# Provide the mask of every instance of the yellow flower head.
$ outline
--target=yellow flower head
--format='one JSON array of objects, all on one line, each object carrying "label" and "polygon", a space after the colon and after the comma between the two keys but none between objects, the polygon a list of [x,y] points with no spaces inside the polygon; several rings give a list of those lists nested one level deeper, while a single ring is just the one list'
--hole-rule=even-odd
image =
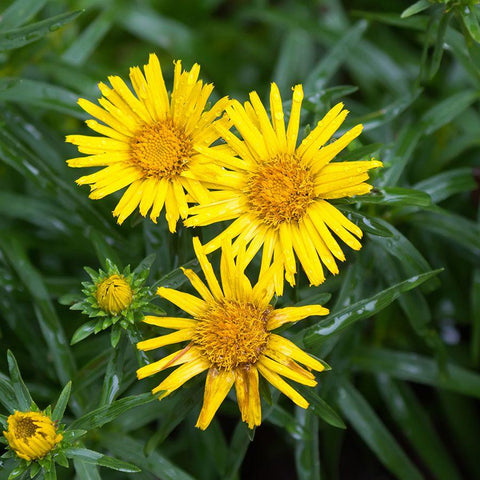
[{"label": "yellow flower head", "polygon": [[37,412],[16,412],[8,417],[8,430],[3,432],[8,442],[11,449],[21,458],[30,461],[41,459],[51,451],[63,438],[62,434],[57,434],[55,425],[49,417]]},{"label": "yellow flower head", "polygon": [[[171,367],[178,367],[154,389],[153,393],[162,392],[160,398],[164,398],[194,376],[208,369],[203,404],[196,426],[202,429],[207,428],[214,415],[233,385],[235,386],[237,400],[243,421],[251,428],[261,423],[261,410],[259,392],[259,374],[301,407],[308,408],[308,403],[283,377],[311,387],[316,385],[315,377],[309,370],[323,371],[324,367],[320,362],[304,352],[289,340],[271,331],[287,323],[298,321],[310,315],[326,315],[329,310],[319,305],[274,309],[270,302],[273,296],[272,269],[268,269],[253,287],[244,273],[246,252],[241,250],[235,262],[231,244],[223,243],[220,269],[221,285],[218,281],[198,239],[194,238],[194,249],[206,279],[207,285],[191,270],[184,269],[185,274],[201,298],[169,288],[160,287],[157,293],[191,315],[191,319],[181,318],[146,316],[144,321],[149,324],[174,330],[175,332],[139,342],[137,348],[145,351],[184,341],[189,342],[186,346],[160,360],[138,369],[137,374],[139,380]],[[307,369],[297,364],[302,363]]]},{"label": "yellow flower head", "polygon": [[91,186],[90,198],[99,199],[128,186],[113,213],[120,225],[138,206],[141,215],[146,216],[149,211],[151,220],[155,223],[164,205],[170,231],[175,231],[179,216],[186,218],[188,210],[188,201],[207,201],[210,195],[203,184],[187,176],[198,168],[203,156],[198,152],[198,148],[207,147],[217,140],[219,136],[213,125],[219,122],[224,124],[226,120],[217,120],[228,103],[227,97],[221,99],[208,111],[203,110],[214,87],[197,79],[201,68],[195,63],[190,71],[182,71],[181,61],[175,62],[172,94],[167,93],[159,61],[155,54],[151,54],[143,73],[139,67],[130,68],[130,78],[135,94],[131,91],[119,76],[109,76],[111,88],[103,83],[98,84],[103,97],[99,101],[100,106],[84,99],[79,100],[79,105],[91,115],[99,120],[87,120],[87,125],[102,136],[69,135],[65,140],[78,146],[79,151],[89,156],[67,160],[70,167],[106,167],[94,173],[77,179],[79,185],[87,184]]},{"label": "yellow flower head", "polygon": [[99,307],[104,311],[111,314],[117,314],[129,307],[132,301],[133,295],[131,287],[124,277],[120,275],[114,274],[105,279],[97,285],[96,294],[95,294]]},{"label": "yellow flower head", "polygon": [[[362,132],[362,125],[356,126],[334,141],[327,143],[343,122],[348,112],[340,103],[330,110],[297,148],[297,142],[303,93],[301,84],[294,87],[289,124],[285,129],[283,106],[278,88],[274,82],[271,87],[270,100],[271,119],[255,91],[250,94],[250,101],[242,105],[234,100],[226,109],[229,118],[244,140],[239,139],[222,124],[217,129],[237,156],[225,151],[202,148],[201,152],[216,164],[225,167],[224,174],[216,179],[217,184],[224,184],[215,194],[216,202],[204,202],[190,209],[190,216],[184,223],[188,226],[204,226],[220,221],[236,219],[225,231],[204,246],[207,254],[220,247],[222,240],[238,238],[233,247],[235,255],[240,245],[250,242],[249,253],[251,259],[263,246],[262,272],[274,261],[279,267],[274,277],[277,295],[283,293],[283,273],[291,285],[295,284],[296,256],[312,285],[318,285],[325,280],[322,264],[333,274],[339,273],[335,259],[342,261],[346,258],[332,233],[356,251],[362,247],[357,238],[362,238],[362,231],[327,200],[368,193],[372,187],[365,182],[369,178],[367,170],[383,165],[378,161],[331,162],[335,156]],[[207,179],[214,173],[205,168],[198,174],[197,179]]]}]

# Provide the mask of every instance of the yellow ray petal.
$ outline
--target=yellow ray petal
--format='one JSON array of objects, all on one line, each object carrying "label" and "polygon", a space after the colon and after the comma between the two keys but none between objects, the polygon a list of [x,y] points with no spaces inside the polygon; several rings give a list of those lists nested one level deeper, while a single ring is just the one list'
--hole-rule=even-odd
[{"label": "yellow ray petal", "polygon": [[162,179],[158,181],[155,193],[155,197],[153,201],[153,205],[150,214],[150,219],[155,223],[157,223],[157,219],[164,205],[164,204],[168,189],[169,181],[165,179]]},{"label": "yellow ray petal", "polygon": [[273,372],[260,363],[257,363],[257,368],[260,374],[269,382],[288,397],[295,403],[299,406],[306,409],[309,405],[305,398],[300,395],[297,391],[286,382],[277,374]]},{"label": "yellow ray petal", "polygon": [[291,226],[293,248],[311,285],[320,285],[325,279],[325,278],[321,264],[315,249],[311,243],[311,240],[306,237],[305,232],[295,225]]},{"label": "yellow ray petal", "polygon": [[74,158],[67,160],[68,166],[76,168],[83,167],[87,167],[106,166],[115,163],[127,162],[130,158],[130,154],[127,152],[107,152],[109,153],[91,155],[91,156],[82,157]]},{"label": "yellow ray petal", "polygon": [[285,125],[283,107],[281,98],[279,90],[277,85],[273,82],[271,83],[270,100],[270,105],[272,121],[273,126],[276,133],[280,149],[285,152],[287,147],[286,138]]},{"label": "yellow ray petal", "polygon": [[265,108],[258,95],[255,91],[250,93],[250,101],[253,108],[259,124],[261,132],[264,138],[265,145],[270,157],[274,157],[280,150],[280,146],[275,132],[273,128]]},{"label": "yellow ray petal", "polygon": [[143,189],[144,180],[138,180],[131,184],[122,197],[112,213],[114,217],[118,217],[116,222],[121,225],[124,221],[136,208],[139,204],[141,200]]},{"label": "yellow ray petal", "polygon": [[126,143],[130,143],[131,137],[123,134],[114,129],[101,124],[95,120],[89,119],[85,122],[88,127],[96,132],[111,138]]},{"label": "yellow ray petal", "polygon": [[271,316],[267,324],[268,330],[272,330],[277,328],[286,323],[296,322],[310,316],[317,315],[323,316],[329,313],[328,309],[320,305],[306,305],[308,306],[288,307],[280,309],[276,309]]},{"label": "yellow ray petal", "polygon": [[204,431],[207,428],[216,412],[227,395],[231,388],[235,380],[235,375],[233,371],[221,371],[211,367],[208,372],[205,386],[204,401],[196,426]]},{"label": "yellow ray petal", "polygon": [[325,368],[323,364],[305,352],[289,340],[281,336],[272,333],[269,337],[268,342],[267,349],[279,352],[308,367],[317,371],[323,371]]},{"label": "yellow ray petal", "polygon": [[282,376],[295,381],[304,385],[313,386],[311,387],[318,385],[313,375],[307,371],[303,370],[303,372],[298,371],[281,364],[265,356],[264,356],[259,359],[259,364],[263,366],[267,369]]},{"label": "yellow ray petal", "polygon": [[179,206],[175,197],[172,182],[169,181],[167,185],[167,190],[165,198],[165,202],[166,218],[170,232],[173,233],[176,231],[176,225],[180,215]]},{"label": "yellow ray petal", "polygon": [[308,217],[328,249],[335,257],[341,261],[345,261],[345,256],[342,250],[330,232],[325,224],[323,217],[317,210],[312,207],[307,211],[306,219]]},{"label": "yellow ray petal", "polygon": [[192,339],[195,333],[195,329],[191,328],[185,328],[169,334],[157,337],[142,341],[137,343],[137,347],[139,350],[146,351],[157,349],[166,345],[173,344]]},{"label": "yellow ray petal", "polygon": [[157,361],[139,368],[136,373],[139,380],[155,374],[168,368],[169,368],[191,362],[199,358],[201,354],[197,348],[193,347],[191,343],[186,346],[186,347],[167,356]]},{"label": "yellow ray petal", "polygon": [[147,83],[147,87],[149,92],[149,97],[155,113],[155,117],[157,121],[165,120],[169,107],[169,102],[168,95],[163,76],[159,60],[155,54],[151,53],[149,56],[149,62],[144,68]]},{"label": "yellow ray petal", "polygon": [[159,398],[160,399],[164,398],[185,383],[191,378],[208,369],[210,365],[209,362],[202,357],[198,358],[182,365],[173,372],[155,388],[152,391],[153,394],[163,391]]},{"label": "yellow ray petal", "polygon": [[338,274],[339,270],[334,258],[330,250],[318,232],[308,215],[300,220],[299,225],[300,229],[305,229],[306,233],[307,233],[306,238],[313,243],[315,249],[318,253],[322,262],[328,269],[333,275]]},{"label": "yellow ray petal", "polygon": [[207,308],[207,304],[202,300],[192,295],[182,292],[177,291],[173,289],[164,287],[159,287],[157,290],[157,294],[162,297],[174,304],[181,309],[193,316],[197,317],[204,313]]},{"label": "yellow ray petal", "polygon": [[280,250],[280,247],[285,261],[285,277],[289,282],[291,286],[295,285],[295,281],[294,276],[296,272],[296,265],[294,253],[293,254],[292,236],[290,224],[286,223],[281,223],[279,230],[280,245],[276,249]]},{"label": "yellow ray petal", "polygon": [[217,301],[223,298],[223,293],[214,272],[211,264],[208,260],[205,253],[204,247],[202,246],[198,237],[193,237],[193,245],[196,256],[201,267],[210,290],[210,291]]},{"label": "yellow ray petal", "polygon": [[143,318],[143,322],[152,325],[165,328],[178,330],[186,328],[196,328],[197,321],[193,319],[182,318],[176,317],[161,317],[148,315]]},{"label": "yellow ray petal", "polygon": [[214,299],[209,290],[194,271],[192,270],[181,267],[183,272],[187,277],[192,285],[197,291],[205,301],[210,302],[214,300]]},{"label": "yellow ray petal", "polygon": [[303,90],[302,85],[296,85],[293,89],[291,112],[287,129],[287,144],[288,152],[291,153],[295,152],[299,128],[301,107],[303,99]]},{"label": "yellow ray petal", "polygon": [[140,214],[146,218],[148,211],[152,206],[155,199],[156,193],[158,187],[158,183],[157,179],[151,178],[147,178],[144,182],[142,196],[139,207]]}]

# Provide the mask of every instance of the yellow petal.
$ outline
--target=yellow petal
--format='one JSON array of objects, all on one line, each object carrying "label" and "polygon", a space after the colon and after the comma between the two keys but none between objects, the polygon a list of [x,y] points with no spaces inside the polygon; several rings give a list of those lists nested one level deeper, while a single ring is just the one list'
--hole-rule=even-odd
[{"label": "yellow petal", "polygon": [[137,348],[143,351],[147,351],[159,348],[168,345],[173,344],[192,339],[195,333],[195,329],[190,328],[187,328],[165,335],[142,341],[137,343]]},{"label": "yellow petal", "polygon": [[203,430],[207,428],[216,412],[227,395],[231,388],[235,380],[235,375],[233,371],[221,371],[211,367],[208,372],[205,387],[204,400],[202,408],[195,427],[197,427]]},{"label": "yellow petal", "polygon": [[192,295],[169,288],[163,287],[159,287],[157,290],[157,294],[162,297],[174,304],[178,307],[191,315],[195,317],[199,316],[204,313],[207,308],[207,304],[202,300]]},{"label": "yellow petal", "polygon": [[323,316],[324,315],[328,315],[329,311],[328,309],[320,305],[305,305],[307,306],[292,307],[288,307],[280,309],[276,309],[270,318],[267,326],[268,330],[273,330],[286,323],[296,322],[310,316],[317,315]]}]

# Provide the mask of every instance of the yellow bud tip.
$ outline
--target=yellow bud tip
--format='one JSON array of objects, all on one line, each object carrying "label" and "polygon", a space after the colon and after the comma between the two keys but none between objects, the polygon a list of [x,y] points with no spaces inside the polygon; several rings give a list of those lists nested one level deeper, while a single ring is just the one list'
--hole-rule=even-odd
[{"label": "yellow bud tip", "polygon": [[97,285],[96,296],[97,302],[100,308],[104,311],[111,314],[118,314],[129,307],[133,298],[133,293],[130,285],[123,276],[115,274],[105,279]]}]

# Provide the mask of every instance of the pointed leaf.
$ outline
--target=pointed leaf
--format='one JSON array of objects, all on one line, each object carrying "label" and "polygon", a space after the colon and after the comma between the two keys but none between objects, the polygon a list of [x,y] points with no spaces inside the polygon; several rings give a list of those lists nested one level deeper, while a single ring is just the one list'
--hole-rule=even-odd
[{"label": "pointed leaf", "polygon": [[17,408],[21,411],[26,411],[30,410],[33,400],[26,386],[23,381],[17,362],[12,352],[8,349],[7,355],[9,370],[11,379],[11,383],[15,392],[17,400]]},{"label": "pointed leaf", "polygon": [[105,467],[123,472],[132,473],[141,471],[138,467],[130,463],[119,460],[85,448],[68,448],[63,451],[67,458],[79,460],[88,463]]},{"label": "pointed leaf", "polygon": [[376,294],[369,298],[360,301],[328,316],[325,320],[318,322],[319,323],[304,330],[304,342],[308,347],[312,347],[320,345],[328,338],[360,320],[371,317],[376,313],[384,309],[400,296],[402,293],[413,289],[430,279],[439,274],[443,269],[431,271],[418,275],[412,277]]},{"label": "pointed leaf", "polygon": [[60,421],[63,417],[66,408],[70,397],[71,389],[72,382],[70,380],[65,386],[62,391],[58,399],[54,409],[52,413],[52,420],[56,421]]}]

